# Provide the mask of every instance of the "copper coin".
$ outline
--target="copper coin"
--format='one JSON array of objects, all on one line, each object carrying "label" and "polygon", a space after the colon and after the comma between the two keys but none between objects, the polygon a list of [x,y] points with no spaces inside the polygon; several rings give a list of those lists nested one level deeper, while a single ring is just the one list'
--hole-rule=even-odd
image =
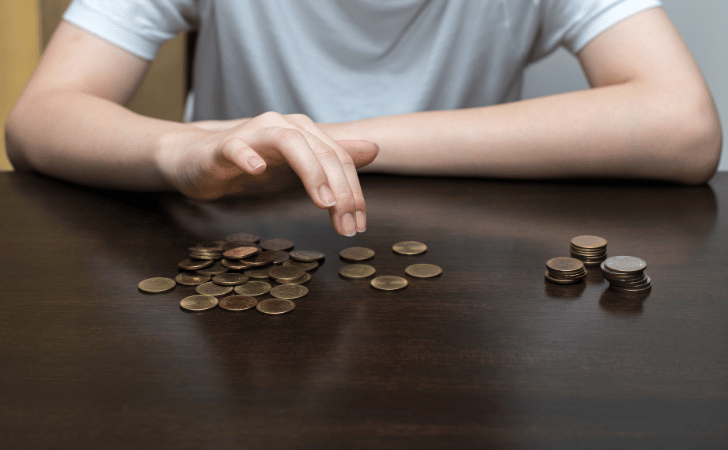
[{"label": "copper coin", "polygon": [[217,246],[202,244],[198,244],[197,246],[188,248],[188,252],[203,253],[221,253],[223,250],[221,245]]},{"label": "copper coin", "polygon": [[583,249],[602,249],[607,246],[607,241],[601,237],[588,235],[574,237],[571,241],[571,245],[578,248]]},{"label": "copper coin", "polygon": [[250,309],[256,306],[258,303],[257,299],[249,296],[239,295],[233,295],[220,299],[218,303],[221,308],[230,311],[242,311]]},{"label": "copper coin", "polygon": [[260,245],[264,250],[275,251],[291,251],[294,247],[294,243],[288,240],[284,239],[272,239],[261,242]]},{"label": "copper coin", "polygon": [[548,269],[545,273],[545,278],[549,281],[558,284],[575,284],[580,282],[583,281],[584,277],[570,278],[556,278],[550,275]]},{"label": "copper coin", "polygon": [[301,277],[307,272],[299,267],[287,265],[272,267],[268,272],[268,276],[276,280],[289,281],[297,279]]},{"label": "copper coin", "polygon": [[260,252],[259,247],[254,247],[244,246],[242,247],[238,247],[228,250],[223,253],[223,257],[229,259],[243,259],[254,255]]},{"label": "copper coin", "polygon": [[161,293],[166,292],[173,289],[176,285],[176,281],[169,278],[163,277],[154,277],[141,281],[138,285],[138,289],[144,292],[149,293]]},{"label": "copper coin", "polygon": [[438,276],[442,273],[442,269],[439,266],[430,264],[416,264],[406,267],[405,272],[410,276],[418,278],[432,278]]},{"label": "copper coin", "polygon": [[215,307],[219,303],[216,297],[208,295],[194,295],[184,298],[180,303],[180,307],[186,310],[193,311],[202,311],[210,309]]},{"label": "copper coin", "polygon": [[271,296],[281,299],[293,300],[294,299],[300,298],[308,294],[308,289],[304,286],[292,284],[285,284],[273,287],[269,292]]},{"label": "copper coin", "polygon": [[304,284],[311,280],[312,278],[310,274],[306,272],[305,272],[303,276],[301,278],[294,280],[290,281],[286,281],[276,280],[278,283],[283,284]]},{"label": "copper coin", "polygon": [[369,248],[359,247],[351,247],[345,249],[341,251],[339,255],[341,259],[348,261],[362,261],[370,259],[375,256],[375,252]]},{"label": "copper coin", "polygon": [[303,262],[289,259],[281,264],[284,266],[291,266],[298,267],[306,271],[310,271],[314,270],[319,267],[319,262],[315,261],[307,262]]},{"label": "copper coin", "polygon": [[215,261],[211,259],[187,259],[180,262],[178,265],[179,268],[185,270],[196,270],[205,268],[211,266]]},{"label": "copper coin", "polygon": [[238,260],[234,260],[222,259],[220,262],[222,266],[232,270],[244,270],[250,268],[251,266],[245,263],[243,263]]},{"label": "copper coin", "polygon": [[604,267],[612,271],[626,273],[633,273],[645,270],[647,266],[646,262],[640,258],[629,256],[613,256],[604,261]]},{"label": "copper coin", "polygon": [[183,272],[176,276],[175,280],[178,284],[190,286],[194,286],[210,281],[211,278],[208,276],[204,276],[197,274]]},{"label": "copper coin", "polygon": [[223,252],[239,247],[256,247],[259,251],[262,250],[259,245],[255,242],[249,241],[231,241],[225,243],[222,248]]},{"label": "copper coin", "polygon": [[211,266],[203,269],[197,270],[196,273],[205,276],[214,276],[219,275],[225,273],[230,269],[224,266],[218,261]]},{"label": "copper coin", "polygon": [[242,285],[235,286],[234,291],[238,294],[248,296],[256,296],[263,295],[269,292],[272,286],[269,283],[261,281],[250,281]]},{"label": "copper coin", "polygon": [[325,259],[325,254],[321,252],[313,250],[294,250],[289,253],[289,257],[297,261],[304,262],[320,261]]},{"label": "copper coin", "polygon": [[192,259],[207,260],[213,260],[211,261],[222,259],[222,253],[199,253],[191,252],[187,255]]},{"label": "copper coin", "polygon": [[342,277],[349,279],[364,279],[372,276],[376,273],[376,269],[370,265],[360,264],[351,264],[340,268],[339,273]]},{"label": "copper coin", "polygon": [[295,308],[295,303],[289,300],[285,299],[272,298],[270,299],[264,300],[257,304],[256,308],[259,312],[270,315],[275,315],[287,313],[291,311]]},{"label": "copper coin", "polygon": [[249,267],[262,267],[273,263],[275,258],[273,254],[269,252],[263,252],[259,254],[252,257],[240,260],[240,264],[245,264]]},{"label": "copper coin", "polygon": [[247,275],[239,273],[226,273],[224,274],[217,275],[212,278],[212,282],[219,285],[228,286],[234,286],[246,283],[249,278]]},{"label": "copper coin", "polygon": [[550,272],[567,273],[565,274],[579,272],[584,270],[584,266],[583,262],[577,259],[569,257],[556,257],[558,258],[553,258],[547,261],[546,264],[547,270],[548,268]]},{"label": "copper coin", "polygon": [[212,282],[208,282],[197,286],[195,289],[199,294],[204,295],[215,296],[219,296],[227,294],[233,291],[233,286],[223,286],[216,284]]},{"label": "copper coin", "polygon": [[274,258],[273,263],[274,264],[279,265],[289,260],[289,252],[285,251],[276,251],[274,252],[270,251],[266,251],[262,253],[268,253],[272,254]]},{"label": "copper coin", "polygon": [[260,280],[265,280],[269,279],[269,268],[262,269],[253,269],[245,270],[244,273],[246,275],[251,279]]},{"label": "copper coin", "polygon": [[421,254],[427,251],[427,246],[422,243],[414,241],[405,241],[395,244],[392,248],[394,252],[403,255],[416,255]]},{"label": "copper coin", "polygon": [[401,277],[395,276],[380,276],[372,279],[370,283],[373,288],[380,290],[390,291],[399,290],[405,288],[408,284],[407,280]]},{"label": "copper coin", "polygon": [[260,242],[260,237],[256,235],[247,233],[236,233],[230,235],[226,237],[226,241],[231,242],[235,241],[252,242],[256,243]]}]

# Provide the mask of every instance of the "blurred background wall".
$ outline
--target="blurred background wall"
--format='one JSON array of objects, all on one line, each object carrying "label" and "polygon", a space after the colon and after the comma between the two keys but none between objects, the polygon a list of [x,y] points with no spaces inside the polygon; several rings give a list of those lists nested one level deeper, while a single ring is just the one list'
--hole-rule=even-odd
[{"label": "blurred background wall", "polygon": [[[70,0],[0,0],[0,120],[4,123],[9,111],[30,75],[39,57],[40,48],[46,43]],[[728,84],[726,80],[728,69],[728,0],[663,0],[665,8],[691,50],[707,80],[719,110],[724,132],[724,149],[728,131]],[[185,81],[184,37],[180,36],[165,45],[139,92],[131,103],[131,108],[140,113],[173,120],[180,120],[182,116]],[[561,50],[528,69],[523,96],[527,98],[586,88],[587,83],[575,58],[565,51]],[[0,140],[0,171],[11,167],[5,156],[4,142]],[[724,150],[719,170],[728,171],[728,149]]]}]

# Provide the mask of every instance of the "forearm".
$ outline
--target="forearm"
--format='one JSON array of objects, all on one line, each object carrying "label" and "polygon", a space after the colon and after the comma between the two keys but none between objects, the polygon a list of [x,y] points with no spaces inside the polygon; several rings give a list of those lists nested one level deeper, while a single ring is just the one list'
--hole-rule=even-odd
[{"label": "forearm", "polygon": [[690,183],[704,182],[714,172],[721,146],[720,127],[712,102],[682,102],[640,83],[625,83],[605,87],[488,107],[450,111],[438,111],[390,116],[332,125],[331,134],[372,141],[379,145],[380,153],[370,170],[400,173],[518,178],[605,177],[659,179]]},{"label": "forearm", "polygon": [[46,174],[78,183],[109,188],[136,190],[163,190],[172,189],[160,172],[158,158],[160,137],[176,132],[183,133],[193,132],[207,133],[187,125],[140,116],[109,100],[81,93],[69,92],[48,92],[22,98],[15,107],[6,125],[6,138],[8,154],[16,169],[34,169]]}]

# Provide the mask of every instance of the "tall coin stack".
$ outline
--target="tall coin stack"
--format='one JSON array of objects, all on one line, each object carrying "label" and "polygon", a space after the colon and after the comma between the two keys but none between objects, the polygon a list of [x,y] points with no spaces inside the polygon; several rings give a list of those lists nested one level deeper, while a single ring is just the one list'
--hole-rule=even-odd
[{"label": "tall coin stack", "polygon": [[607,240],[597,236],[584,235],[576,237],[571,240],[570,249],[571,256],[582,261],[587,266],[591,266],[600,265],[607,257]]},{"label": "tall coin stack", "polygon": [[645,261],[639,258],[630,256],[615,256],[607,259],[601,264],[601,268],[604,278],[610,283],[610,289],[621,293],[630,294],[641,294],[650,292],[651,288],[651,279],[644,271],[647,265]]},{"label": "tall coin stack", "polygon": [[546,264],[547,270],[545,273],[545,277],[548,281],[559,284],[574,284],[582,281],[587,274],[587,270],[584,266],[583,262],[577,259],[568,257],[557,257],[548,260]]}]

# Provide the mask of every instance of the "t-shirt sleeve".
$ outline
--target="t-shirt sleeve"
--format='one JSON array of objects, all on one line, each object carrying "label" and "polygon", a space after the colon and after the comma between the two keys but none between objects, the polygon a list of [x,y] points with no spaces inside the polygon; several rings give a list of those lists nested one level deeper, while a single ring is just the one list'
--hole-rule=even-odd
[{"label": "t-shirt sleeve", "polygon": [[532,56],[534,60],[542,58],[562,45],[573,53],[577,53],[588,43],[602,32],[621,21],[637,13],[650,8],[661,6],[660,0],[544,0],[542,4],[542,18],[540,38]]},{"label": "t-shirt sleeve", "polygon": [[174,37],[180,32],[194,28],[198,20],[198,2],[194,0],[73,0],[63,17],[67,21],[85,30],[146,60],[153,60],[164,42]]}]

